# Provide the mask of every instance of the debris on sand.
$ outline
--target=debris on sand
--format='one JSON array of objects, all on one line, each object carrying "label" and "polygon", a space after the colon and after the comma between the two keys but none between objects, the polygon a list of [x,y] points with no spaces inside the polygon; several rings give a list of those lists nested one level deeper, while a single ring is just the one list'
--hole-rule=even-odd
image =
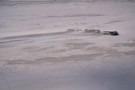
[{"label": "debris on sand", "polygon": [[120,34],[116,31],[103,31],[102,33],[105,35],[112,35],[115,36]]},{"label": "debris on sand", "polygon": [[68,29],[67,32],[74,32],[83,31],[81,29]]},{"label": "debris on sand", "polygon": [[[84,30],[84,32],[89,33],[96,33],[105,35],[109,35],[116,36],[120,34],[116,31],[103,31],[96,29],[84,29]],[[79,29],[68,29],[67,32],[76,32],[83,31],[83,30]]]},{"label": "debris on sand", "polygon": [[85,29],[85,32],[91,32],[100,33],[100,30],[96,29]]}]

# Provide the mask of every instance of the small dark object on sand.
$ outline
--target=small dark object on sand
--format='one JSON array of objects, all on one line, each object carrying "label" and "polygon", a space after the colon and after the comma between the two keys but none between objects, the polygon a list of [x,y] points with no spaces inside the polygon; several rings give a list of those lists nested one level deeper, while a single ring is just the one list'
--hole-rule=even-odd
[{"label": "small dark object on sand", "polygon": [[81,29],[68,29],[67,32],[77,32],[81,31]]},{"label": "small dark object on sand", "polygon": [[103,34],[105,35],[109,35],[116,36],[120,34],[116,31],[103,31]]},{"label": "small dark object on sand", "polygon": [[85,32],[91,32],[100,33],[100,30],[96,29],[85,29]]},{"label": "small dark object on sand", "polygon": [[68,29],[67,32],[74,32],[76,30],[72,29]]},{"label": "small dark object on sand", "polygon": [[115,35],[119,35],[117,31],[110,31],[110,35],[117,36]]}]

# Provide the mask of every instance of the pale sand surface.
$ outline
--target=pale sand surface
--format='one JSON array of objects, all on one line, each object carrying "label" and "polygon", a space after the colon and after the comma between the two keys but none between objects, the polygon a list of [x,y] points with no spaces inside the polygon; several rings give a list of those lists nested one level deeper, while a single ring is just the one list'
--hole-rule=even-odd
[{"label": "pale sand surface", "polygon": [[[10,5],[5,4],[0,6],[0,20],[0,61],[0,90],[134,90],[135,88],[135,37],[134,32],[135,24],[135,14],[134,10],[135,4],[133,3],[68,3],[46,4],[32,3],[30,4],[16,4]],[[87,33],[82,31],[78,32],[73,32],[69,33],[65,31],[69,28],[79,28],[83,29],[88,28],[94,27],[103,30],[116,30],[121,34],[118,36],[114,36],[95,34]]]}]

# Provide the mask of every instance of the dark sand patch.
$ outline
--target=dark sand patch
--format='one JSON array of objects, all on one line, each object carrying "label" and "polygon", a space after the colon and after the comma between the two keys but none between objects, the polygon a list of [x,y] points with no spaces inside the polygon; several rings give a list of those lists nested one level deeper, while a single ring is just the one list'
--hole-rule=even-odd
[{"label": "dark sand patch", "polygon": [[82,49],[94,43],[88,43],[84,42],[86,43],[66,43],[65,45],[70,49]]},{"label": "dark sand patch", "polygon": [[123,22],[126,20],[112,20],[114,21],[110,21],[104,24],[111,24]]},{"label": "dark sand patch", "polygon": [[64,49],[60,48],[62,49],[52,50],[46,52],[49,53],[63,53],[67,51],[69,51],[69,49],[62,48]]},{"label": "dark sand patch", "polygon": [[127,52],[121,52],[125,55],[135,55],[135,51],[129,51]]},{"label": "dark sand patch", "polygon": [[65,18],[72,17],[92,17],[105,16],[101,14],[75,14],[73,15],[68,15],[56,16],[47,16],[48,19],[48,17],[52,18],[61,17]]},{"label": "dark sand patch", "polygon": [[135,47],[135,42],[131,42],[133,43],[118,43],[113,45],[113,47],[119,47],[123,46],[128,47]]},{"label": "dark sand patch", "polygon": [[58,63],[56,62],[60,63],[58,62],[69,61],[80,61],[84,60],[82,61],[89,60],[93,60],[97,58],[102,56],[103,55],[105,54],[103,53],[96,53],[94,54],[86,54],[74,55],[63,57],[49,57],[39,58],[35,60],[31,60],[30,62],[30,60],[26,60],[20,59],[9,61],[11,60],[7,60],[7,65],[11,65],[22,64],[33,64],[31,65],[36,64],[41,64],[46,62],[50,62],[54,63],[52,62]]},{"label": "dark sand patch", "polygon": [[93,52],[104,53],[105,54],[104,57],[118,57],[123,56],[123,53],[118,51],[117,49],[112,49],[111,47],[109,48],[101,47],[95,46],[91,46],[93,47],[88,47],[86,50]]},{"label": "dark sand patch", "polygon": [[36,46],[29,46],[21,49],[28,51],[29,52],[35,52],[44,51],[55,47],[53,46],[44,47]]},{"label": "dark sand patch", "polygon": [[18,39],[16,40],[20,39],[24,39],[25,38],[26,39],[33,38],[37,37],[35,38],[40,37],[49,36],[62,35],[68,33],[66,32],[55,32],[53,33],[49,33],[35,34],[25,35],[13,36],[0,38],[1,41],[7,40],[11,40]]}]

